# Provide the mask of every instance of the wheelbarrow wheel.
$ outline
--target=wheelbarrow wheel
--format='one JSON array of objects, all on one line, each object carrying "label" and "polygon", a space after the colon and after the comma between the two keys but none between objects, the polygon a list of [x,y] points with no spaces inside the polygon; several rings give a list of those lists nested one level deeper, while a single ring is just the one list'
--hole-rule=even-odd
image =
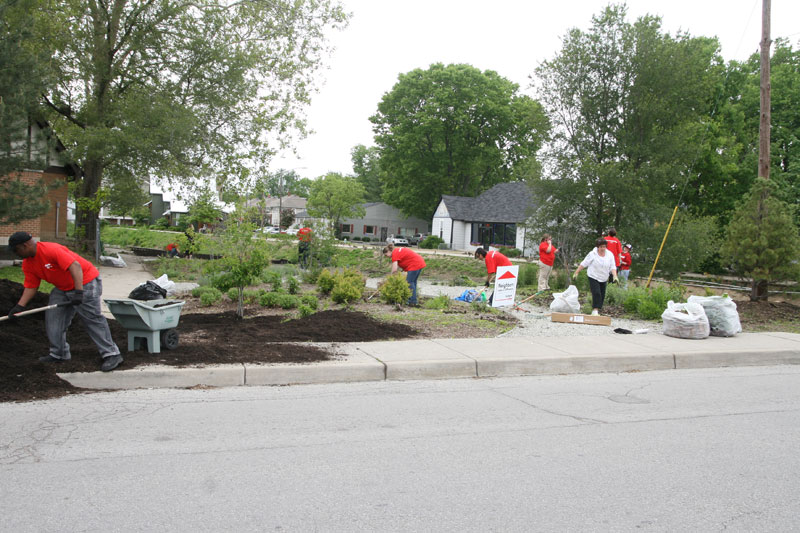
[{"label": "wheelbarrow wheel", "polygon": [[176,329],[169,329],[161,331],[160,336],[161,346],[169,350],[175,349],[178,345],[179,341],[179,337],[178,333]]}]

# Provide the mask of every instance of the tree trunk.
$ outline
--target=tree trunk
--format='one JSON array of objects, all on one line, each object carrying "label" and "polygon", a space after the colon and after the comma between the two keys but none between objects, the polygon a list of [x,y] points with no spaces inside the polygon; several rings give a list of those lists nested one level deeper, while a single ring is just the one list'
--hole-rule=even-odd
[{"label": "tree trunk", "polygon": [[768,297],[768,280],[754,280],[751,287],[750,300],[753,301],[767,301]]},{"label": "tree trunk", "polygon": [[[76,231],[82,230],[83,236],[83,245],[90,251],[95,251],[98,212],[78,207],[76,210]],[[95,199],[101,183],[103,168],[101,163],[94,161],[89,161],[83,166],[84,174],[82,180],[82,184],[79,190],[78,199],[84,198],[90,200]]]}]

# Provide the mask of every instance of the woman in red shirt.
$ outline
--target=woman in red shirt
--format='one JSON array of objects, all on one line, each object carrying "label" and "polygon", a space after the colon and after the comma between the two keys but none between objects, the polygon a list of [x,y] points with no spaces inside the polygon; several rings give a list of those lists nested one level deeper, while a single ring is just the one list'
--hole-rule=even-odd
[{"label": "woman in red shirt", "polygon": [[555,253],[558,251],[552,243],[552,238],[549,234],[545,234],[542,238],[539,248],[538,275],[538,292],[549,290],[549,279],[554,263]]},{"label": "woman in red shirt", "polygon": [[[480,246],[474,253],[474,257],[478,259],[484,259],[487,271],[487,280],[485,286],[488,289],[493,282],[496,276],[497,266],[511,266],[510,260],[503,254],[497,251],[488,251]],[[489,305],[491,305],[493,300],[493,292],[488,298]]]},{"label": "woman in red shirt", "polygon": [[407,273],[406,279],[412,294],[407,304],[413,306],[418,306],[417,293],[417,281],[426,264],[422,256],[410,249],[405,247],[394,248],[393,244],[390,244],[382,250],[384,256],[391,258],[392,264],[391,274],[397,273],[398,268]]}]

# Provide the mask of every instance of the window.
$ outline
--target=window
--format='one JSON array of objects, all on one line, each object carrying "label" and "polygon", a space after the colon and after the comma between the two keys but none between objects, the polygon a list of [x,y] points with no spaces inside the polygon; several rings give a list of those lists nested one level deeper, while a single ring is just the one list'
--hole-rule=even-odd
[{"label": "window", "polygon": [[353,225],[351,224],[342,224],[341,227],[341,233],[353,233]]},{"label": "window", "polygon": [[473,223],[471,229],[471,235],[470,242],[474,245],[481,245],[516,246],[516,224],[512,223],[485,223]]},{"label": "window", "polygon": [[369,225],[365,225],[364,228],[364,232],[363,230],[364,235],[375,235],[376,231],[376,226]]}]

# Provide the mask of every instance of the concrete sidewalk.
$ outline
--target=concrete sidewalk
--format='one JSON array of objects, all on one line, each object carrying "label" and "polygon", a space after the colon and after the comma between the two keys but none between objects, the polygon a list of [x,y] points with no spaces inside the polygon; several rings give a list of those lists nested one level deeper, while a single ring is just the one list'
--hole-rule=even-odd
[{"label": "concrete sidewalk", "polygon": [[620,372],[737,366],[800,364],[800,334],[784,333],[744,333],[732,338],[711,337],[703,340],[677,339],[658,334],[638,335],[563,337],[516,337],[512,338],[415,340],[313,345],[329,348],[337,354],[336,360],[307,364],[245,364],[188,368],[161,366],[146,366],[112,372],[68,373],[58,375],[78,387],[94,389],[168,388],[202,386],[278,385],[393,380],[444,379],[579,373]]}]

